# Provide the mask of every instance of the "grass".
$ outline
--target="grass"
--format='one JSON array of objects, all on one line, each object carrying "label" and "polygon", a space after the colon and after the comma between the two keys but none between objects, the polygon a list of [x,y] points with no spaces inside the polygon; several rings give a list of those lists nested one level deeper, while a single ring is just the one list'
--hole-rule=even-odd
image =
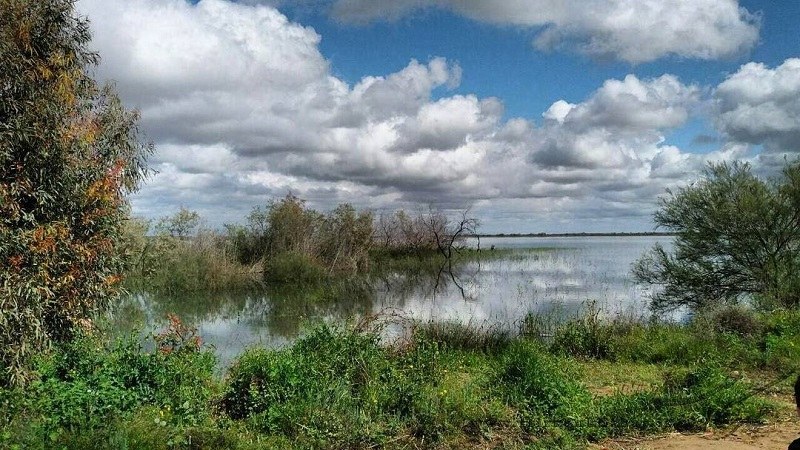
[{"label": "grass", "polygon": [[[763,421],[774,413],[776,406],[761,395],[761,384],[781,380],[769,390],[785,392],[798,355],[793,344],[800,335],[800,313],[781,311],[750,316],[757,325],[746,334],[722,325],[730,322],[730,315],[714,312],[685,325],[604,320],[590,313],[556,327],[554,338],[543,339],[527,328],[527,335],[480,324],[414,323],[409,337],[391,346],[383,345],[377,333],[344,327],[318,326],[290,347],[279,350],[252,348],[240,357],[222,378],[216,375],[213,353],[200,345],[192,330],[174,317],[168,330],[156,337],[153,351],[145,351],[133,338],[112,343],[99,336],[88,336],[39,358],[36,381],[24,388],[0,390],[0,448],[128,449],[395,448],[584,448],[588,443],[612,437],[692,430]],[[579,344],[568,343],[557,336],[572,336]]]},{"label": "grass", "polygon": [[662,386],[664,379],[665,365],[630,362],[616,362],[605,360],[588,359],[579,361],[581,380],[591,392],[599,396],[606,396],[621,393],[627,394],[645,391]]}]

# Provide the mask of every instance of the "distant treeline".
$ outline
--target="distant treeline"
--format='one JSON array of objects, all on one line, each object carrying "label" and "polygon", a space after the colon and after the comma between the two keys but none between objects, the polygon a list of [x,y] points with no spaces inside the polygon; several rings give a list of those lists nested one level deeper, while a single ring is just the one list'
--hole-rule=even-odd
[{"label": "distant treeline", "polygon": [[527,237],[625,237],[648,236],[674,236],[678,234],[674,232],[590,232],[568,233],[547,233],[542,232],[538,233],[508,233],[486,234],[478,234],[474,236],[483,238],[488,237],[511,237],[515,238],[518,237],[522,238]]}]

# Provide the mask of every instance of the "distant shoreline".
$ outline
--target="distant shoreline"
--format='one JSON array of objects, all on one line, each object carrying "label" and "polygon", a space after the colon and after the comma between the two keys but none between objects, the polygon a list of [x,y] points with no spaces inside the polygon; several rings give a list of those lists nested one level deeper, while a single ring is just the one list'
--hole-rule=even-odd
[{"label": "distant shoreline", "polygon": [[516,238],[541,237],[541,238],[558,237],[633,237],[642,236],[665,237],[678,235],[673,232],[580,232],[578,233],[509,233],[487,234],[479,234],[473,235],[470,237],[487,238],[505,238],[503,237]]}]

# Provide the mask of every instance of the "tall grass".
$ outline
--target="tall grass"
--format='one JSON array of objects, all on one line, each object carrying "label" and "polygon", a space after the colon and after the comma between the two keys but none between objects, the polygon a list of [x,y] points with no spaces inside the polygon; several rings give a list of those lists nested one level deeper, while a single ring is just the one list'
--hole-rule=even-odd
[{"label": "tall grass", "polygon": [[200,292],[214,292],[247,289],[259,286],[262,282],[263,275],[260,265],[244,265],[235,260],[226,237],[213,231],[205,230],[192,237],[180,238],[165,235],[145,236],[141,243],[130,256],[130,264],[126,279],[126,287],[131,290],[152,290],[163,293]]}]

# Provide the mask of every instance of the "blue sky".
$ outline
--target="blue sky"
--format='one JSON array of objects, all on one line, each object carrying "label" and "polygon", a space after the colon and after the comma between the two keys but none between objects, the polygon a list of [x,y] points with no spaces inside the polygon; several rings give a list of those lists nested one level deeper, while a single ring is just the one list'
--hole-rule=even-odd
[{"label": "blue sky", "polygon": [[[579,101],[587,96],[607,79],[622,78],[631,72],[641,77],[657,77],[666,73],[676,74],[682,81],[709,86],[716,85],[746,62],[757,61],[775,67],[788,58],[800,56],[800,2],[765,0],[739,2],[741,6],[760,16],[760,41],[750,51],[719,60],[700,61],[693,59],[670,57],[637,64],[610,59],[602,60],[569,53],[536,51],[531,44],[537,29],[483,24],[444,10],[434,9],[420,12],[399,20],[374,22],[369,24],[341,24],[319,9],[309,10],[308,6],[284,5],[280,8],[289,18],[313,27],[322,37],[320,48],[332,64],[332,73],[354,84],[365,75],[389,73],[402,69],[410,59],[426,60],[438,55],[457,61],[463,70],[461,85],[451,92],[441,92],[440,95],[474,93],[481,97],[495,96],[503,100],[507,117],[525,117],[539,121],[541,113],[557,100]],[[689,145],[696,133],[713,133],[712,129],[702,129],[703,121],[697,121],[685,131],[673,137],[678,143]],[[699,146],[696,151],[707,150],[706,146]]]},{"label": "blue sky", "polygon": [[92,21],[94,44],[104,60],[97,75],[115,82],[126,103],[141,110],[143,130],[159,149],[151,163],[158,172],[133,200],[134,212],[153,219],[184,206],[201,211],[212,226],[239,220],[254,206],[292,191],[323,211],[344,200],[378,212],[433,207],[449,210],[471,207],[487,232],[650,230],[658,196],[697,178],[707,161],[746,160],[762,173],[775,173],[784,157],[793,158],[800,147],[800,2],[713,0],[528,0],[475,2],[459,0],[313,0],[283,1],[79,0],[78,9]]}]

